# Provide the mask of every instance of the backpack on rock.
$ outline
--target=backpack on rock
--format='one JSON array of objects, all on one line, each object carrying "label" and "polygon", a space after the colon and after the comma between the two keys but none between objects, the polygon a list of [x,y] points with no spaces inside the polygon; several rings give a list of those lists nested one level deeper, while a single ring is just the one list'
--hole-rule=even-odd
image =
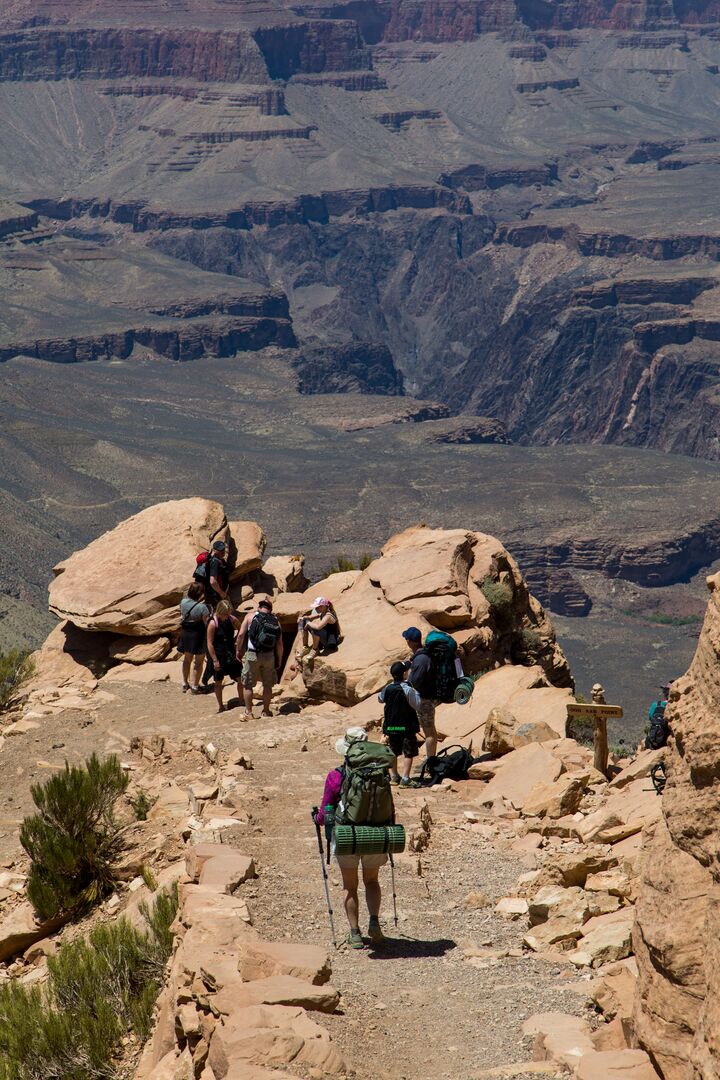
[{"label": "backpack on rock", "polygon": [[395,816],[389,774],[394,755],[388,746],[368,741],[359,741],[349,746],[343,767],[343,781],[335,817],[336,824],[384,826],[393,824]]},{"label": "backpack on rock", "polygon": [[440,750],[437,754],[428,758],[421,769],[421,781],[425,780],[427,774],[432,785],[441,783],[444,779],[459,780],[466,779],[469,767],[476,761],[469,749],[459,746],[449,746]]}]

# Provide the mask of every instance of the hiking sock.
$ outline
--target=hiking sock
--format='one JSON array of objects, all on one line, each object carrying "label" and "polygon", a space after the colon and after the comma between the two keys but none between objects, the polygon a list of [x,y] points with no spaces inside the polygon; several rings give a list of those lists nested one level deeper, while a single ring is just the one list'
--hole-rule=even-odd
[{"label": "hiking sock", "polygon": [[351,928],[346,940],[349,946],[354,949],[360,949],[364,948],[364,942],[361,934],[359,928]]}]

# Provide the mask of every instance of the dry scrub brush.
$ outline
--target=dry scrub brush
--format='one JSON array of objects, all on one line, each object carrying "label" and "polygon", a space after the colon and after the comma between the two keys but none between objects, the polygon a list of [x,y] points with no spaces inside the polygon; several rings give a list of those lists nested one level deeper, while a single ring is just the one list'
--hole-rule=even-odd
[{"label": "dry scrub brush", "polygon": [[150,1032],[153,1007],[162,984],[162,975],[173,946],[172,924],[177,913],[178,896],[176,884],[170,891],[159,894],[152,908],[142,907],[148,927],[147,933],[137,930],[125,919],[97,926],[88,936],[62,946],[56,956],[48,958],[49,978],[44,987],[25,987],[13,981],[0,986],[0,1080],[113,1080],[118,1074],[118,1052],[123,1039],[131,1032],[144,1041]]},{"label": "dry scrub brush", "polygon": [[112,889],[114,881],[114,867],[123,846],[122,829],[113,816],[116,799],[126,790],[128,779],[115,755],[102,761],[94,754],[82,768],[66,765],[64,771],[30,789],[39,813],[24,820],[20,830],[21,844],[32,861],[27,886],[27,896],[41,920],[75,915],[98,901]]}]

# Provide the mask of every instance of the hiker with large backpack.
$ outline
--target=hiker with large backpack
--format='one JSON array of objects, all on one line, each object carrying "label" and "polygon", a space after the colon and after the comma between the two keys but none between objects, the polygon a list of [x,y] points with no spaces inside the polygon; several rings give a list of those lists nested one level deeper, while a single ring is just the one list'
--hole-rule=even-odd
[{"label": "hiker with large backpack", "polygon": [[425,747],[427,758],[436,754],[438,738],[435,723],[436,695],[436,683],[432,659],[427,649],[423,647],[421,631],[416,627],[411,626],[403,632],[402,636],[413,654],[411,661],[405,663],[407,673],[406,682],[417,691],[420,699],[417,711],[418,719],[425,738]]},{"label": "hiker with large backpack", "polygon": [[383,725],[382,729],[385,740],[395,756],[390,770],[390,782],[402,788],[416,788],[420,786],[419,782],[411,777],[412,762],[419,754],[418,742],[416,737],[420,729],[417,713],[421,700],[416,690],[408,684],[405,678],[405,663],[398,661],[390,666],[391,681],[379,693],[378,698],[384,709]]},{"label": "hiker with large backpack", "polygon": [[280,624],[273,612],[272,602],[267,596],[258,601],[257,608],[247,614],[242,622],[237,642],[237,657],[243,660],[242,681],[245,710],[243,720],[253,720],[253,689],[258,681],[262,681],[263,703],[262,716],[267,717],[273,716],[270,708],[273,688],[277,681],[283,658],[283,642]]},{"label": "hiker with large backpack", "polygon": [[[180,603],[181,632],[177,648],[182,657],[183,692],[200,693],[199,683],[205,656],[206,625],[210,617],[210,610],[203,600],[204,590],[198,582],[192,582],[188,588],[186,595]],[[192,684],[189,683],[192,665]]]},{"label": "hiker with large backpack", "polygon": [[[391,826],[396,822],[389,773],[394,754],[388,746],[368,741],[367,733],[361,728],[353,726],[335,744],[335,750],[343,759],[343,764],[330,772],[326,778],[321,806],[315,815],[316,825]],[[388,853],[361,854],[335,851],[335,855],[341,872],[344,892],[344,905],[350,928],[347,943],[353,949],[364,949],[364,941],[360,931],[358,893],[360,864],[369,916],[368,936],[373,944],[380,945],[385,940],[380,924],[381,889],[378,877],[380,868],[388,861]]]},{"label": "hiker with large backpack", "polygon": [[670,734],[670,728],[666,716],[666,712],[671,684],[667,683],[661,687],[661,697],[653,702],[649,710],[649,723],[645,743],[645,748],[657,750],[667,745]]},{"label": "hiker with large backpack", "polygon": [[207,626],[207,652],[215,683],[215,693],[218,704],[218,713],[226,711],[223,702],[223,681],[226,676],[234,680],[238,689],[238,697],[242,698],[242,689],[240,681],[242,670],[242,665],[236,656],[235,635],[240,628],[240,622],[233,613],[231,604],[223,599],[218,605]]}]

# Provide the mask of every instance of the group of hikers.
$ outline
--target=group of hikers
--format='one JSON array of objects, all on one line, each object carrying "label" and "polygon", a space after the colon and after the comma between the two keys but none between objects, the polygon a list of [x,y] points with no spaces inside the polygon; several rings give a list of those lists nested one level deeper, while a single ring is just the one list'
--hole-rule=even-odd
[{"label": "group of hikers", "polygon": [[[228,551],[224,541],[215,540],[210,551],[199,554],[192,582],[180,604],[181,632],[177,649],[182,655],[183,692],[198,694],[206,692],[212,679],[219,712],[224,712],[223,693],[226,678],[236,683],[239,698],[244,704],[243,720],[253,719],[253,688],[260,681],[262,685],[262,716],[271,717],[272,691],[279,679],[284,653],[282,627],[273,612],[273,602],[269,596],[258,596],[253,609],[243,615],[238,615],[230,598],[230,573],[227,561]],[[338,647],[339,625],[332,603],[326,597],[318,596],[310,609],[297,619],[302,642],[294,661],[298,667],[311,662],[319,654]]]}]

